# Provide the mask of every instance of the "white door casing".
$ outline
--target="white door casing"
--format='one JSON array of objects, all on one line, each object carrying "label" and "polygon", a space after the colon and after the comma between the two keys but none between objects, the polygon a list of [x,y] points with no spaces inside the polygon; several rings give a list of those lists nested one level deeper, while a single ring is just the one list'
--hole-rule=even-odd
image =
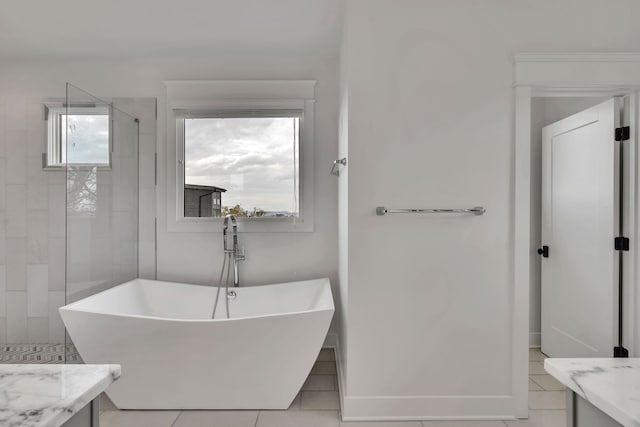
[{"label": "white door casing", "polygon": [[637,94],[640,90],[640,52],[537,52],[514,54],[514,104],[515,108],[514,189],[513,296],[512,366],[513,412],[517,418],[526,418],[528,414],[529,319],[530,285],[530,254],[537,246],[532,246],[530,227],[531,213],[531,103],[532,97],[585,97],[628,96],[631,101],[625,115],[624,126],[630,126],[630,140],[625,142],[624,219],[625,232],[631,239],[629,252],[622,252],[627,261],[623,265],[625,292],[623,342],[633,358],[640,354],[640,328],[636,320],[640,314],[636,308],[640,306],[640,282],[636,280],[636,266],[640,265],[640,253],[637,249],[638,233],[638,190],[640,181],[636,166],[640,160],[639,154],[636,149],[637,137],[635,130],[639,114]]},{"label": "white door casing", "polygon": [[616,342],[618,327],[617,321],[619,254],[614,248],[614,240],[619,230],[619,188],[620,143],[615,141],[614,132],[620,121],[620,99],[614,98],[543,128],[542,203],[542,243],[549,247],[549,256],[542,259],[542,351],[552,357],[610,357]]}]

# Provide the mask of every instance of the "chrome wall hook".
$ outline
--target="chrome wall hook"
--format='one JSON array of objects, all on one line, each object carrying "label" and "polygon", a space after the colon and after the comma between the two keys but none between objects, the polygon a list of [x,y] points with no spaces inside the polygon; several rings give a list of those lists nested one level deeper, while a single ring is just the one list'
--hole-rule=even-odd
[{"label": "chrome wall hook", "polygon": [[338,159],[333,161],[332,170],[331,168],[330,174],[336,176],[340,176],[340,166],[346,166],[347,164],[347,159],[345,156],[344,158]]}]

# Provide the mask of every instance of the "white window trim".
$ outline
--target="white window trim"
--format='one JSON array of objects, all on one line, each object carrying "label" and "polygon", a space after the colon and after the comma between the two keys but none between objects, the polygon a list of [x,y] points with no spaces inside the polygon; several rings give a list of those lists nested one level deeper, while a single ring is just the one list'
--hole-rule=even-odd
[{"label": "white window trim", "polygon": [[44,144],[43,163],[43,170],[57,171],[64,170],[69,165],[75,168],[92,168],[96,167],[101,170],[107,170],[111,169],[113,144],[112,143],[113,134],[112,127],[112,116],[110,107],[99,108],[93,107],[74,107],[74,112],[81,114],[89,114],[97,112],[106,112],[109,118],[109,146],[108,150],[109,158],[108,163],[69,163],[61,161],[62,157],[63,143],[61,135],[61,129],[59,121],[59,117],[68,113],[67,107],[61,102],[48,102],[44,104],[48,111],[45,116],[46,122],[46,134]]},{"label": "white window trim", "polygon": [[182,156],[177,136],[176,110],[266,110],[270,109],[285,110],[303,110],[300,123],[299,168],[299,216],[295,218],[238,218],[242,232],[314,232],[314,129],[315,81],[303,80],[281,81],[246,80],[248,81],[164,81],[167,92],[167,177],[166,194],[167,232],[222,232],[223,218],[195,218],[185,217],[180,195],[183,190],[181,181],[178,177],[182,167],[178,162]]}]

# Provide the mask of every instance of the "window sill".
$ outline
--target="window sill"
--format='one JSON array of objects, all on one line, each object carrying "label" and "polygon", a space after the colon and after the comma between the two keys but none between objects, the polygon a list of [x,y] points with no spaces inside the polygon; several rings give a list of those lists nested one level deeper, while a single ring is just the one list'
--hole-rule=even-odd
[{"label": "window sill", "polygon": [[66,164],[62,166],[46,166],[41,169],[44,171],[65,172],[69,170],[73,171],[82,170],[89,170],[96,169],[100,171],[108,171],[112,170],[112,167],[107,165],[73,165],[67,166]]},{"label": "window sill", "polygon": [[[313,221],[305,221],[299,218],[294,219],[292,218],[247,218],[237,217],[239,232],[248,233],[269,233],[298,232],[314,232]],[[221,233],[223,230],[223,224],[224,218],[180,218],[168,224],[168,232],[192,232]]]}]

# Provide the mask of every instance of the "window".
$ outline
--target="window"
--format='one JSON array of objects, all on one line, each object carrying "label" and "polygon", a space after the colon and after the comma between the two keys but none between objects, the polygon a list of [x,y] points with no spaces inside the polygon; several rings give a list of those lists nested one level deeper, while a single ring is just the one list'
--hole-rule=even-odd
[{"label": "window", "polygon": [[182,148],[181,157],[183,161],[183,191],[184,217],[219,217],[234,213],[235,217],[268,218],[290,218],[299,216],[299,151],[301,110],[267,110],[253,111],[184,111],[177,113],[178,144]]},{"label": "window", "polygon": [[272,81],[249,80],[245,81],[164,81],[167,91],[167,165],[175,165],[166,171],[167,232],[222,232],[222,218],[227,214],[235,214],[243,232],[313,232],[314,176],[313,143],[314,139],[314,103],[315,81]]},{"label": "window", "polygon": [[59,105],[57,106],[46,106],[47,130],[46,167],[53,168],[61,167],[66,165],[110,166],[110,117],[108,107],[82,106],[67,107]]}]

